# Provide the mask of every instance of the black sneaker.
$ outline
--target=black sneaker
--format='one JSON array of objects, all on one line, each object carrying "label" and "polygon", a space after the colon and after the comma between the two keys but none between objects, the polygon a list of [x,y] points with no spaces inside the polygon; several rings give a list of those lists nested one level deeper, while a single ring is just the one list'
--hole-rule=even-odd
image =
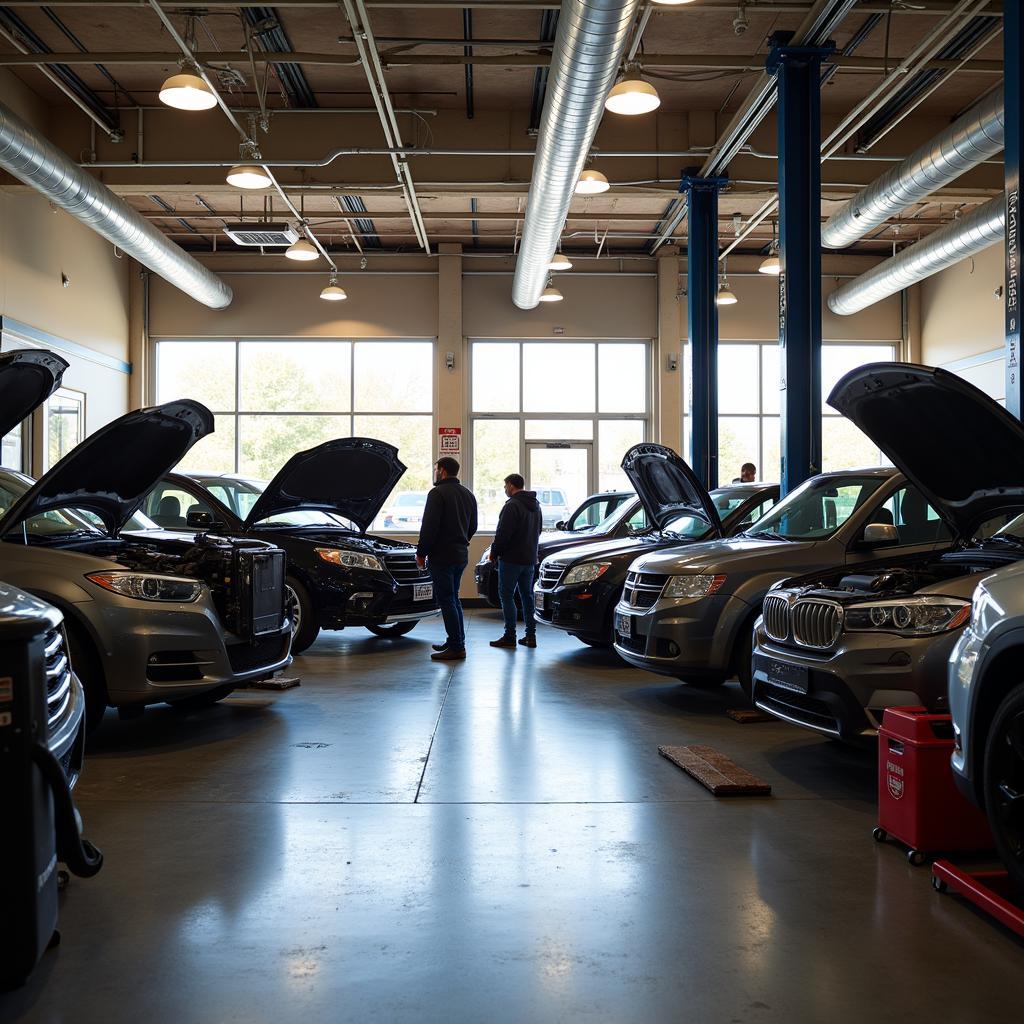
[{"label": "black sneaker", "polygon": [[446,640],[445,642],[438,644],[432,644],[432,651],[438,652],[446,650],[449,646],[449,642]]},{"label": "black sneaker", "polygon": [[504,634],[503,636],[496,640],[490,642],[490,646],[496,648],[516,648],[516,639],[514,634]]},{"label": "black sneaker", "polygon": [[537,648],[536,637],[534,634],[527,634],[518,641],[520,645],[529,648]]}]

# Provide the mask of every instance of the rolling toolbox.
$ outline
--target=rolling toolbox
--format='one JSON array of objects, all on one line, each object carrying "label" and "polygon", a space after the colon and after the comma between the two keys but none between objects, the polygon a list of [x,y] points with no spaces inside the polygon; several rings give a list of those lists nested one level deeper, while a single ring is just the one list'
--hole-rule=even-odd
[{"label": "rolling toolbox", "polygon": [[102,865],[102,854],[80,837],[78,819],[64,770],[47,747],[47,709],[43,637],[51,625],[45,618],[0,617],[0,822],[0,904],[4,928],[0,929],[0,989],[16,987],[25,981],[46,949],[58,941],[58,860],[65,861],[72,872],[85,877],[96,873]]}]

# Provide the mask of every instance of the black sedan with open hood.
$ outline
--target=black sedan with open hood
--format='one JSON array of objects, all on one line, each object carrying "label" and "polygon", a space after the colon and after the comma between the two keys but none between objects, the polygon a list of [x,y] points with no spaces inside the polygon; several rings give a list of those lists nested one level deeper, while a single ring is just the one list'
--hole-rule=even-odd
[{"label": "black sedan with open hood", "polygon": [[970,617],[972,592],[983,576],[1024,557],[1024,425],[970,383],[941,369],[907,364],[882,363],[866,365],[846,375],[835,387],[828,401],[877,444],[912,485],[891,496],[886,521],[873,524],[876,546],[931,542],[935,548],[807,574],[787,581],[765,597],[763,619],[756,631],[753,680],[755,702],[765,711],[815,731],[846,738],[875,732],[885,707],[922,704],[934,711],[946,708],[946,665],[952,648]]},{"label": "black sedan with open hood", "polygon": [[338,630],[350,625],[364,626],[379,637],[399,636],[409,632],[420,619],[439,614],[429,573],[417,567],[414,547],[399,541],[366,533],[406,469],[393,446],[372,438],[350,437],[329,441],[293,456],[269,483],[229,474],[170,473],[147,495],[143,510],[164,529],[239,533],[271,542],[284,548],[288,556],[287,589],[294,629],[293,650],[296,654],[313,644],[321,628]]},{"label": "black sedan with open hood", "polygon": [[670,448],[646,442],[629,449],[621,464],[644,508],[649,526],[625,538],[584,545],[551,555],[542,562],[534,592],[538,618],[577,637],[591,646],[611,646],[614,640],[613,613],[623,591],[630,564],[641,554],[727,536],[747,528],[778,500],[779,488],[774,484],[738,484],[707,492],[686,462]]}]

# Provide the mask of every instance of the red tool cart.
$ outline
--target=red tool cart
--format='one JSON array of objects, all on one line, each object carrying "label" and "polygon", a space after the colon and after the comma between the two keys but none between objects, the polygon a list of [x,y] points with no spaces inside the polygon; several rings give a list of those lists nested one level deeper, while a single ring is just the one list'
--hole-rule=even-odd
[{"label": "red tool cart", "polygon": [[923,706],[885,709],[878,744],[878,824],[872,835],[881,843],[891,836],[908,848],[908,860],[915,865],[923,864],[933,853],[980,851],[993,849],[992,837],[984,814],[961,795],[954,784],[950,763],[953,746],[952,722],[949,715],[929,713]]}]

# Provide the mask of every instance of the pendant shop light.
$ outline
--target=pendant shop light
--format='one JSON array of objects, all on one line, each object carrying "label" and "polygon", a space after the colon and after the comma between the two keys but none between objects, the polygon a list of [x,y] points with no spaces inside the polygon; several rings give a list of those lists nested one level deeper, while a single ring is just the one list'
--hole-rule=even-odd
[{"label": "pendant shop light", "polygon": [[252,164],[240,164],[232,167],[226,177],[227,183],[239,189],[254,190],[268,188],[272,183],[270,177],[262,167]]},{"label": "pendant shop light", "polygon": [[567,271],[572,269],[573,264],[565,255],[557,251],[549,264],[549,269],[553,271]]},{"label": "pendant shop light", "polygon": [[313,261],[318,259],[320,254],[316,247],[309,241],[305,238],[300,238],[286,249],[284,254],[287,258],[298,261]]},{"label": "pendant shop light", "polygon": [[636,69],[628,69],[621,75],[609,94],[605,104],[606,110],[616,114],[629,115],[639,115],[653,111],[660,106],[660,98],[654,86],[642,78]]},{"label": "pendant shop light", "polygon": [[778,254],[778,245],[775,234],[775,223],[773,220],[772,225],[773,234],[771,242],[769,244],[769,251],[767,256],[760,264],[758,268],[758,272],[765,275],[780,276],[781,272],[781,266]]},{"label": "pendant shop light", "polygon": [[582,172],[575,187],[575,193],[579,195],[595,195],[603,193],[610,189],[610,184],[607,177],[601,172],[593,169],[587,169]]},{"label": "pendant shop light", "polygon": [[165,104],[173,108],[189,111],[195,111],[211,109],[217,104],[216,97],[203,79],[192,72],[183,71],[166,79],[160,88],[159,99]]},{"label": "pendant shop light", "polygon": [[719,306],[732,305],[737,303],[738,299],[734,292],[730,289],[727,279],[723,276],[720,281],[718,291],[716,297],[716,304]]},{"label": "pendant shop light", "polygon": [[666,6],[680,6],[694,1],[692,0],[652,0],[653,3]]},{"label": "pendant shop light", "polygon": [[539,298],[540,302],[558,302],[563,301],[564,297],[561,292],[557,289],[549,279],[548,283],[546,287]]},{"label": "pendant shop light", "polygon": [[331,273],[329,284],[320,292],[320,298],[327,301],[342,301],[347,299],[347,294],[343,288],[338,285],[337,280],[337,274]]}]

